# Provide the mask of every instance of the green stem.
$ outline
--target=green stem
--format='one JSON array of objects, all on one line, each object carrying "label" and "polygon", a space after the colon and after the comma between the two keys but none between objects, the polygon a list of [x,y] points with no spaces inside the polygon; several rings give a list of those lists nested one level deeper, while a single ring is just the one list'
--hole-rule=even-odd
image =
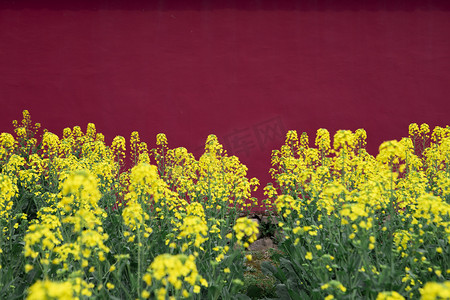
[{"label": "green stem", "polygon": [[138,240],[138,280],[137,285],[138,297],[140,297],[141,293],[141,246],[141,239],[140,228],[138,228],[138,236],[137,234]]}]

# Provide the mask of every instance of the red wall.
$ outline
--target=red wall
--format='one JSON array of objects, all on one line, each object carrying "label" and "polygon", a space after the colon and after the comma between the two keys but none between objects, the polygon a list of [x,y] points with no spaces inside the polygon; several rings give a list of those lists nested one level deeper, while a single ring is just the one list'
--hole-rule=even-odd
[{"label": "red wall", "polygon": [[9,1],[0,2],[0,131],[12,131],[11,120],[20,118],[22,109],[29,109],[33,118],[51,131],[61,134],[64,127],[94,122],[110,141],[116,134],[128,137],[133,130],[139,130],[142,139],[154,147],[156,133],[165,132],[172,147],[185,146],[197,155],[208,134],[215,133],[230,152],[237,155],[250,169],[249,174],[267,182],[271,150],[280,147],[287,129],[307,131],[313,141],[317,128],[324,127],[330,130],[366,128],[370,150],[374,155],[381,141],[406,136],[408,123],[426,122],[433,126],[449,124],[450,100],[450,1],[397,1],[393,0],[373,1],[312,1],[224,1],[69,1]]}]

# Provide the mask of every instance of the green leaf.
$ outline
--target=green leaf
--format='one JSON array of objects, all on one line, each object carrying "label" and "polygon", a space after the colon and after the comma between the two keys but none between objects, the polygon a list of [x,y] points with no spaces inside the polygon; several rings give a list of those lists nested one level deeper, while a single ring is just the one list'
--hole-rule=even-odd
[{"label": "green leaf", "polygon": [[293,299],[290,296],[288,289],[287,289],[286,285],[282,284],[278,284],[276,287],[277,295],[279,299]]},{"label": "green leaf", "polygon": [[234,296],[233,295],[233,299],[240,300],[251,300],[251,298],[244,294],[238,294]]},{"label": "green leaf", "polygon": [[280,282],[284,282],[286,281],[286,277],[284,272],[279,268],[276,267],[269,262],[267,261],[263,261],[261,264],[261,271],[266,275],[272,276],[279,280]]}]

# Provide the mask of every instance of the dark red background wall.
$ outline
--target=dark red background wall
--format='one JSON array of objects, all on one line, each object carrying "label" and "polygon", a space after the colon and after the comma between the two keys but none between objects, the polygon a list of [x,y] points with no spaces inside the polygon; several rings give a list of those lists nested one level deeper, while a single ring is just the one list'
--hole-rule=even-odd
[{"label": "dark red background wall", "polygon": [[0,131],[12,131],[11,120],[20,118],[22,109],[29,109],[33,118],[60,136],[64,127],[94,122],[110,141],[117,134],[128,138],[133,130],[139,130],[142,139],[154,148],[155,134],[165,132],[171,146],[184,146],[198,155],[208,134],[215,133],[231,154],[236,154],[250,169],[249,174],[267,183],[271,149],[280,148],[287,130],[307,131],[313,141],[317,129],[323,127],[330,130],[366,128],[370,152],[375,154],[381,141],[406,136],[408,124],[412,122],[426,122],[433,126],[449,124],[450,100],[450,1],[379,0],[291,1],[193,1],[189,0],[171,1],[0,1]]}]

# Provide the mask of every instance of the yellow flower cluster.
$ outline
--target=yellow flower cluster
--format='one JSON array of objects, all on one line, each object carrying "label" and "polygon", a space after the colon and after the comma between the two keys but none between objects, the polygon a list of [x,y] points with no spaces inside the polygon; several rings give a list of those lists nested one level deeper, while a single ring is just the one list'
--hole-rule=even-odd
[{"label": "yellow flower cluster", "polygon": [[89,284],[79,278],[75,278],[68,281],[60,282],[55,282],[47,280],[42,281],[38,281],[29,288],[28,293],[27,300],[41,300],[45,299],[51,300],[55,299],[62,300],[66,300],[79,299],[78,295],[79,296],[88,297],[92,296],[92,291],[93,285]]},{"label": "yellow flower cluster", "polygon": [[11,218],[10,214],[13,204],[13,199],[18,193],[18,189],[16,185],[10,177],[4,174],[0,174],[0,220],[4,220],[7,221]]},{"label": "yellow flower cluster", "polygon": [[254,221],[245,217],[236,220],[236,224],[234,225],[233,229],[236,235],[237,241],[238,239],[238,244],[242,245],[246,248],[257,239],[257,234],[259,233],[258,224]]},{"label": "yellow flower cluster", "polygon": [[175,212],[179,207],[183,207],[187,204],[184,200],[180,199],[176,193],[171,191],[168,187],[168,184],[163,180],[160,177],[156,166],[147,164],[142,162],[132,168],[129,178],[128,192],[124,198],[130,203],[139,203],[143,209],[150,209],[155,210],[160,219],[164,219],[168,212]]},{"label": "yellow flower cluster", "polygon": [[[102,220],[106,217],[106,213],[98,205],[100,194],[97,188],[95,177],[86,170],[82,170],[70,174],[61,186],[61,200],[53,207],[43,207],[38,213],[38,218],[29,226],[28,231],[24,238],[25,243],[24,250],[24,255],[34,260],[38,258],[45,271],[50,264],[61,265],[62,272],[72,272],[76,270],[75,266],[69,265],[69,261],[77,261],[82,268],[88,267],[89,261],[102,260],[105,253],[109,252],[109,248],[105,244],[108,238],[102,227]],[[32,269],[27,267],[28,271]]]},{"label": "yellow flower cluster", "polygon": [[332,280],[322,285],[321,286],[321,290],[325,290],[336,291],[339,293],[345,293],[347,290],[347,288],[340,282],[336,280]]},{"label": "yellow flower cluster", "polygon": [[0,164],[4,164],[13,153],[14,147],[16,142],[14,138],[11,134],[7,133],[1,133],[0,136]]},{"label": "yellow flower cluster", "polygon": [[[192,287],[194,293],[199,294],[202,286],[208,287],[208,283],[202,276],[198,274],[197,267],[195,261],[195,257],[191,255],[187,256],[183,254],[174,255],[166,254],[158,255],[148,268],[146,273],[143,278],[147,285],[148,286],[160,286],[155,292],[156,299],[161,300],[165,300],[167,295],[169,286],[173,287],[178,295],[185,297],[189,297],[189,291]],[[142,294],[144,299],[152,295],[144,290]]]},{"label": "yellow flower cluster", "polygon": [[189,215],[184,217],[181,225],[179,229],[178,239],[182,239],[186,238],[188,240],[193,239],[194,241],[190,241],[187,243],[183,244],[182,251],[184,252],[189,245],[193,243],[195,247],[204,250],[201,246],[204,242],[208,240],[208,227],[205,220],[200,217],[193,215]]},{"label": "yellow flower cluster", "polygon": [[131,159],[133,164],[141,163],[145,163],[149,164],[150,163],[150,159],[148,153],[148,148],[146,143],[140,141],[139,133],[137,131],[133,131],[131,135],[130,142]]},{"label": "yellow flower cluster", "polygon": [[158,133],[156,140],[156,144],[159,146],[166,146],[168,143],[166,135],[162,133],[160,133],[159,135]]},{"label": "yellow flower cluster", "polygon": [[316,134],[315,144],[322,155],[323,158],[323,156],[328,154],[331,148],[330,143],[331,145],[330,135],[327,129],[322,128],[317,130],[317,136]]},{"label": "yellow flower cluster", "polygon": [[398,251],[405,250],[408,248],[408,243],[411,241],[412,237],[410,233],[408,231],[404,230],[400,230],[394,233],[394,243],[396,246]]},{"label": "yellow flower cluster", "polygon": [[384,292],[380,292],[377,296],[376,300],[403,300],[405,299],[402,295],[395,291],[391,291],[387,292],[386,291]]},{"label": "yellow flower cluster", "polygon": [[121,136],[116,136],[113,140],[111,147],[111,150],[113,154],[114,160],[120,165],[122,165],[126,156],[125,152],[126,150],[126,143],[125,139]]},{"label": "yellow flower cluster", "polygon": [[148,195],[152,197],[153,201],[158,202],[163,195],[165,187],[165,183],[160,179],[156,168],[155,166],[143,163],[141,163],[132,168],[130,176],[130,180],[129,191],[125,198],[126,200],[137,201],[141,197],[145,197]]},{"label": "yellow flower cluster", "polygon": [[200,202],[205,204],[205,210],[226,211],[221,208],[234,207],[235,209],[242,210],[256,204],[256,199],[251,197],[251,189],[255,190],[259,184],[257,178],[247,179],[247,167],[241,164],[238,158],[234,156],[228,156],[214,134],[208,137],[205,146],[205,152],[198,161],[184,148],[168,149],[166,137],[161,134],[157,136],[157,143],[162,147],[153,153],[156,159],[161,176],[169,185],[174,187],[179,196],[191,202]]},{"label": "yellow flower cluster", "polygon": [[33,124],[30,113],[26,109],[23,112],[23,118],[20,125],[16,119],[13,122],[14,131],[17,137],[14,146],[15,153],[25,157],[33,153],[37,150],[37,140],[35,137],[37,133],[41,126],[40,123]]},{"label": "yellow flower cluster", "polygon": [[138,202],[134,201],[127,202],[127,204],[122,213],[124,224],[128,227],[130,231],[125,231],[124,234],[128,239],[129,243],[130,242],[134,241],[134,235],[130,232],[145,232],[144,237],[147,239],[153,230],[145,224],[145,221],[149,219],[149,215],[145,212],[143,210],[141,206]]},{"label": "yellow flower cluster", "polygon": [[442,283],[434,282],[427,282],[421,290],[420,288],[421,300],[431,300],[450,299],[450,281],[447,281]]}]

